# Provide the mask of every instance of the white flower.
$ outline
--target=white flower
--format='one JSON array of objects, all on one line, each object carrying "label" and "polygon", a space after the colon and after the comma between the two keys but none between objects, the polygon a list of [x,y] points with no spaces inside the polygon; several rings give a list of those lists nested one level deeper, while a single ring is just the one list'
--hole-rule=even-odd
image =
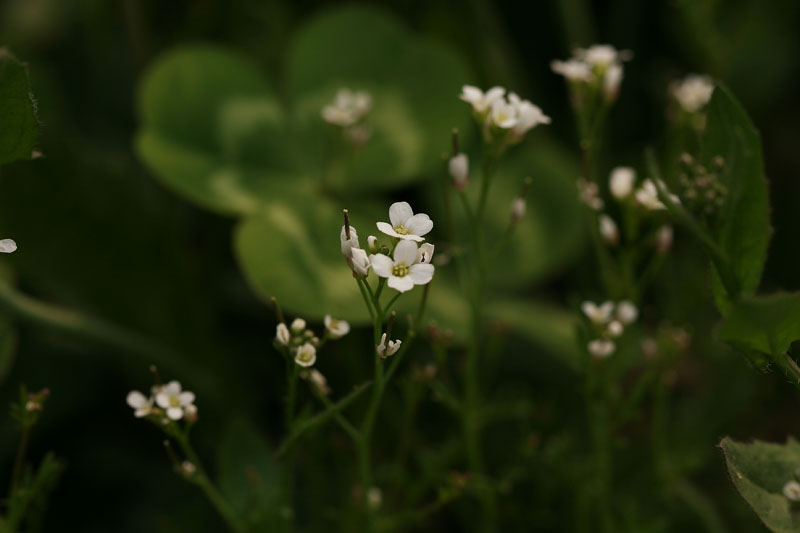
[{"label": "white flower", "polygon": [[619,200],[621,200],[629,196],[632,192],[636,177],[636,174],[634,169],[630,167],[616,167],[611,172],[609,180],[609,188],[612,195]]},{"label": "white flower", "polygon": [[391,224],[384,222],[380,222],[376,223],[377,228],[382,232],[395,238],[404,239],[420,242],[424,241],[423,235],[425,235],[431,231],[433,227],[433,223],[427,214],[421,213],[415,215],[410,205],[406,202],[396,202],[391,205],[389,211],[389,216]]},{"label": "white flower", "polygon": [[664,225],[659,228],[656,235],[656,247],[659,253],[665,253],[669,251],[673,244],[673,231],[672,227],[668,225]]},{"label": "white flower", "polygon": [[435,267],[428,263],[421,263],[417,262],[419,250],[417,244],[412,241],[400,241],[395,248],[393,258],[380,254],[374,254],[369,257],[376,275],[388,279],[388,286],[400,292],[405,292],[412,289],[414,285],[423,285],[429,283],[433,276]]},{"label": "white flower", "polygon": [[514,224],[518,223],[524,218],[526,211],[526,203],[524,198],[520,197],[516,197],[512,202],[511,213],[511,223]]},{"label": "white flower", "polygon": [[689,113],[695,113],[701,110],[710,100],[714,90],[714,85],[712,81],[708,76],[694,75],[689,75],[680,82],[673,83],[671,87],[671,92],[674,97],[682,108]]},{"label": "white flower", "polygon": [[530,101],[521,99],[517,94],[512,92],[508,95],[509,102],[514,108],[516,113],[517,121],[513,127],[512,132],[516,138],[520,139],[532,128],[540,124],[549,124],[551,121],[550,117],[546,116],[538,106],[533,105]]},{"label": "white flower", "polygon": [[362,91],[354,92],[347,88],[342,88],[337,93],[333,102],[322,109],[322,116],[325,121],[338,126],[346,127],[354,125],[363,119],[372,107],[372,97],[367,93]]},{"label": "white flower", "polygon": [[[185,411],[194,403],[195,397],[194,393],[187,391],[182,391],[181,384],[177,381],[172,381],[161,387],[156,397],[156,402],[158,406],[166,410],[167,416],[173,420],[178,420],[184,417]],[[192,413],[191,408],[188,412]]]},{"label": "white flower", "polygon": [[126,398],[127,404],[134,409],[134,417],[140,418],[148,415],[153,412],[153,403],[154,401],[152,397],[147,397],[139,391],[131,391]]},{"label": "white flower", "polygon": [[276,332],[275,341],[284,346],[288,346],[290,339],[290,333],[286,325],[282,322],[277,325]]},{"label": "white flower", "polygon": [[619,231],[616,223],[611,217],[603,213],[599,218],[599,232],[601,236],[608,244],[615,245],[619,242]]},{"label": "white flower", "polygon": [[518,117],[517,108],[504,99],[500,99],[493,102],[490,115],[492,124],[503,129],[510,129],[515,127],[518,122]]},{"label": "white flower", "polygon": [[303,371],[304,373],[300,375],[309,381],[319,394],[326,395],[330,394],[331,390],[327,383],[327,380],[323,374],[317,370],[312,368],[310,371]]},{"label": "white flower", "polygon": [[622,58],[619,52],[613,46],[606,44],[601,44],[597,45],[593,45],[586,49],[577,49],[576,54],[593,68],[605,68],[616,62]]},{"label": "white flower", "polygon": [[471,104],[474,111],[479,114],[484,114],[491,108],[494,102],[504,97],[505,89],[498,86],[490,88],[485,93],[477,87],[469,85],[463,85],[460,97],[461,99]]},{"label": "white flower", "polygon": [[624,330],[624,326],[621,322],[616,320],[612,320],[607,327],[607,331],[610,336],[615,338],[621,336]]},{"label": "white flower", "polygon": [[347,238],[347,228],[343,225],[340,233],[341,251],[344,257],[349,258],[351,254],[351,250],[354,248],[359,248],[358,236],[355,227],[351,226],[349,227],[350,239]]},{"label": "white flower", "polygon": [[307,325],[305,320],[301,318],[296,318],[291,324],[290,328],[292,332],[297,335],[301,334],[305,330]]},{"label": "white flower", "polygon": [[417,256],[416,263],[426,264],[431,262],[433,256],[434,250],[434,245],[429,243],[423,243],[418,250]]},{"label": "white flower", "polygon": [[363,249],[357,248],[352,249],[350,261],[354,273],[360,277],[367,277],[371,265],[369,257]]},{"label": "white flower", "polygon": [[376,346],[376,351],[377,355],[384,359],[389,356],[394,355],[399,349],[403,341],[399,340],[394,341],[390,340],[387,342],[386,338],[387,334],[383,332],[381,339],[380,344]]},{"label": "white flower", "polygon": [[0,241],[0,253],[12,253],[17,250],[17,245],[15,241],[11,239],[4,239]]},{"label": "white flower", "polygon": [[301,366],[306,367],[312,366],[316,360],[316,348],[312,344],[307,342],[298,348],[296,353],[295,360],[296,363]]},{"label": "white flower", "polygon": [[551,62],[551,68],[554,72],[563,76],[569,81],[582,82],[590,82],[594,77],[590,66],[583,61],[576,59],[569,59],[571,60],[563,61],[555,60]]},{"label": "white flower", "polygon": [[349,323],[343,320],[336,320],[331,317],[331,315],[325,315],[324,320],[325,327],[330,337],[334,339],[340,338],[349,333],[350,329]]},{"label": "white flower", "polygon": [[583,312],[589,319],[593,323],[597,325],[603,325],[610,321],[614,310],[614,306],[613,302],[607,301],[598,306],[594,302],[586,301],[582,303],[581,308]]},{"label": "white flower", "polygon": [[626,325],[628,325],[636,321],[638,317],[638,310],[634,303],[628,300],[623,300],[617,304],[616,315],[617,319]]},{"label": "white flower", "polygon": [[580,201],[593,210],[601,210],[604,206],[604,202],[599,196],[598,185],[583,178],[579,178],[576,183]]},{"label": "white flower", "polygon": [[791,502],[800,502],[800,485],[797,481],[791,480],[786,483],[783,487],[782,491],[785,497]]},{"label": "white flower", "polygon": [[450,158],[448,165],[448,169],[454,185],[458,191],[462,191],[467,185],[469,181],[469,160],[467,155],[463,153],[460,153]]},{"label": "white flower", "polygon": [[604,359],[611,355],[615,351],[616,347],[615,343],[611,340],[597,339],[588,343],[587,348],[592,356],[598,359]]},{"label": "white flower", "polygon": [[652,180],[646,179],[635,193],[635,197],[637,202],[648,210],[663,210],[667,207],[659,200],[656,186]]}]

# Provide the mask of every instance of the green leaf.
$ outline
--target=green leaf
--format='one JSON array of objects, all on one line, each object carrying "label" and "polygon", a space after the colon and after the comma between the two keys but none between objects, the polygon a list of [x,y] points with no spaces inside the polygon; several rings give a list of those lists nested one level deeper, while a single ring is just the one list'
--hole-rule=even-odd
[{"label": "green leaf", "polygon": [[726,88],[718,86],[707,108],[707,126],[701,140],[702,144],[701,156],[704,164],[711,166],[714,157],[723,156],[725,163],[721,177],[728,190],[726,201],[714,231],[716,241],[727,258],[731,271],[738,285],[736,289],[740,294],[730,294],[715,269],[714,291],[718,306],[723,315],[727,314],[732,302],[740,295],[752,294],[759,285],[765,260],[771,231],[770,227],[768,191],[764,173],[760,137],[743,108]]},{"label": "green leaf", "polygon": [[20,62],[5,48],[0,48],[0,118],[0,165],[23,159],[30,159],[38,132],[39,126],[36,114],[36,105],[31,93],[26,65]]},{"label": "green leaf", "polygon": [[150,171],[167,186],[186,198],[204,207],[226,214],[252,213],[263,203],[277,196],[308,193],[311,185],[297,173],[297,154],[292,151],[283,110],[258,69],[230,51],[210,45],[195,45],[177,48],[165,54],[150,66],[140,82],[138,97],[141,126],[135,140],[137,152]]},{"label": "green leaf", "polygon": [[748,502],[767,528],[776,533],[795,533],[800,531],[800,515],[795,507],[794,510],[781,491],[785,483],[794,479],[794,471],[800,467],[800,444],[790,438],[785,445],[773,444],[755,441],[751,444],[738,443],[727,437],[719,444],[724,453],[729,473],[734,484],[741,495]]},{"label": "green leaf", "polygon": [[285,502],[281,487],[280,467],[274,460],[269,447],[251,424],[241,419],[234,419],[221,441],[219,456],[219,482],[221,490],[252,531],[283,531],[286,527],[286,521],[283,517]]},{"label": "green leaf", "polygon": [[[461,86],[473,78],[460,57],[440,44],[406,30],[389,14],[382,10],[360,6],[349,6],[324,12],[300,31],[291,45],[287,83],[296,100],[297,121],[305,132],[304,145],[310,147],[312,154],[331,154],[323,160],[328,185],[339,190],[392,188],[426,177],[425,171],[438,172],[441,154],[449,150],[449,133],[454,126],[466,132],[471,118],[468,106],[458,99]],[[334,141],[338,131],[321,121],[320,111],[342,87],[368,91],[373,97],[373,109],[368,118],[373,136],[364,148],[355,152],[343,150]]]}]

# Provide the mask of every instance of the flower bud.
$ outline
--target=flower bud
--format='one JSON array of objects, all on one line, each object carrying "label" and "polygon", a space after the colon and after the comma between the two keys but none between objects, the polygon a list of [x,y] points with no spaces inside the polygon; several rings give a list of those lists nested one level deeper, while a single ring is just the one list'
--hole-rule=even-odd
[{"label": "flower bud", "polygon": [[665,226],[660,227],[656,235],[656,247],[658,252],[663,254],[668,252],[671,248],[673,244],[673,231],[672,227],[668,225],[663,225]]},{"label": "flower bud", "polygon": [[526,212],[526,203],[524,197],[516,197],[512,203],[511,212],[511,223],[516,224],[520,222],[524,216]]},{"label": "flower bud", "polygon": [[468,156],[463,153],[459,153],[449,159],[448,168],[453,184],[458,191],[463,191],[469,183],[469,163]]},{"label": "flower bud", "polygon": [[619,231],[615,222],[610,216],[604,214],[599,217],[599,232],[604,241],[611,245],[616,245],[619,241]]},{"label": "flower bud", "polygon": [[616,167],[611,171],[609,182],[609,188],[611,193],[616,199],[621,200],[627,197],[632,193],[636,175],[634,169],[627,167]]},{"label": "flower bud", "polygon": [[290,328],[293,333],[298,335],[302,333],[306,328],[306,321],[301,318],[296,318],[291,324]]}]

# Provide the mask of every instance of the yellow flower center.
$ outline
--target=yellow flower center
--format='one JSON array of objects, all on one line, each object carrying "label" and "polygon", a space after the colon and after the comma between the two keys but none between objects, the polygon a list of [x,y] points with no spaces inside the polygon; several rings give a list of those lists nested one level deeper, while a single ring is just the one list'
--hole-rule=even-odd
[{"label": "yellow flower center", "polygon": [[302,362],[310,362],[313,356],[310,351],[305,350],[298,352],[298,359]]},{"label": "yellow flower center", "polygon": [[402,235],[407,235],[411,232],[406,228],[405,228],[402,224],[394,228],[395,232]]},{"label": "yellow flower center", "polygon": [[169,403],[170,407],[180,407],[181,405],[180,398],[177,396],[170,396],[169,399]]},{"label": "yellow flower center", "polygon": [[406,276],[409,272],[409,267],[404,264],[397,264],[399,265],[394,265],[392,269],[392,274],[397,277],[402,277]]}]

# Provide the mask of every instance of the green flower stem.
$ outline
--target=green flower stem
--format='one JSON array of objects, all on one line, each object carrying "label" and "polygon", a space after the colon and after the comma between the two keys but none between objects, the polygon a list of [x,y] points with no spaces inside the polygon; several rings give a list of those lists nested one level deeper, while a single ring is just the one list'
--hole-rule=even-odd
[{"label": "green flower stem", "polygon": [[25,460],[25,458],[30,439],[31,430],[32,426],[29,424],[24,424],[22,428],[22,432],[19,444],[17,449],[10,482],[8,500],[12,501],[15,492],[18,486]]},{"label": "green flower stem", "polygon": [[475,221],[477,225],[476,229],[480,228],[484,221],[486,205],[487,204],[490,187],[494,175],[496,159],[491,155],[487,155],[482,162],[481,183],[480,195],[476,212]]},{"label": "green flower stem", "polygon": [[185,455],[188,460],[195,466],[196,470],[188,479],[199,486],[220,515],[228,525],[231,530],[237,533],[244,533],[246,529],[240,518],[234,509],[209,478],[198,456],[189,442],[188,433],[178,433],[174,436]]},{"label": "green flower stem", "polygon": [[361,293],[369,312],[371,318],[374,322],[375,317],[375,313],[372,306],[371,301],[373,296],[369,287],[369,285],[366,281],[359,278],[355,278],[358,285]]},{"label": "green flower stem", "polygon": [[589,366],[587,374],[585,397],[586,401],[586,410],[591,432],[595,465],[594,480],[596,491],[594,501],[596,505],[594,512],[599,521],[599,531],[606,533],[615,533],[610,506],[611,500],[612,445],[612,426],[610,418],[610,407],[608,403],[607,384],[607,377],[602,366],[602,361],[593,361],[590,356]]},{"label": "green flower stem", "polygon": [[323,403],[327,409],[332,409],[333,413],[332,415],[334,419],[350,438],[357,443],[360,438],[360,433],[344,415],[340,411],[335,409],[336,405],[330,399],[326,394],[316,394],[317,398]]}]

